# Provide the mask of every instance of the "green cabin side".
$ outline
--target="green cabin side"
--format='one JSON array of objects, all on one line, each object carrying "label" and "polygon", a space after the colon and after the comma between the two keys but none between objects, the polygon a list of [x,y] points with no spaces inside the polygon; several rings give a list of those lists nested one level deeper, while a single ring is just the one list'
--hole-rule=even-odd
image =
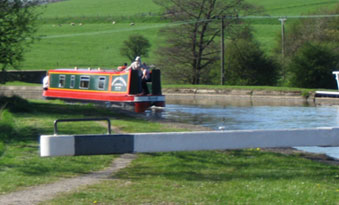
[{"label": "green cabin side", "polygon": [[70,89],[87,90],[104,91],[108,91],[110,75],[99,75],[81,74],[77,74],[51,73],[49,78],[50,84],[50,88]]}]

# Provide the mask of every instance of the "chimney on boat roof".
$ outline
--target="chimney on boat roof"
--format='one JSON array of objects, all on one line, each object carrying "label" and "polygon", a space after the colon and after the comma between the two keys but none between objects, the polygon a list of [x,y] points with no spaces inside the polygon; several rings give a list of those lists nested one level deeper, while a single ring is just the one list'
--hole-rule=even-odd
[{"label": "chimney on boat roof", "polygon": [[99,66],[98,68],[99,72],[101,69]]},{"label": "chimney on boat roof", "polygon": [[78,70],[78,67],[74,67],[74,70]]},{"label": "chimney on boat roof", "polygon": [[88,70],[91,70],[90,66],[89,68],[88,66]]}]

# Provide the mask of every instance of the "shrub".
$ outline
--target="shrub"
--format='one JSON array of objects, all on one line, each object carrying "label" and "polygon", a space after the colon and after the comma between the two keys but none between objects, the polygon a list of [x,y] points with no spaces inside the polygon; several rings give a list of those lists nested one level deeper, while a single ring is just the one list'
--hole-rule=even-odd
[{"label": "shrub", "polygon": [[332,73],[332,71],[338,69],[339,55],[334,52],[329,46],[317,43],[305,43],[298,51],[294,57],[292,57],[289,69],[291,76],[290,82],[292,86],[296,87],[309,88],[321,88],[336,89],[336,82]]},{"label": "shrub", "polygon": [[278,74],[278,66],[270,57],[266,56],[260,48],[259,44],[255,41],[250,38],[248,39],[238,39],[231,42],[227,49],[226,70],[226,83],[234,85],[275,85],[277,80]]},{"label": "shrub", "polygon": [[135,59],[137,55],[138,56],[148,57],[148,53],[151,46],[151,45],[147,39],[141,35],[140,34],[137,34],[129,36],[128,40],[126,40],[123,42],[123,46],[120,48],[120,52],[121,56],[127,57],[132,63]]}]

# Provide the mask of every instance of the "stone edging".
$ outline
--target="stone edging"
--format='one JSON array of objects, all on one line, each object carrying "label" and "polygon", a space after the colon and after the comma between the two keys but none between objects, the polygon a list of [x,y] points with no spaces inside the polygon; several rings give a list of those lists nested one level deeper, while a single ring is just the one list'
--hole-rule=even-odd
[{"label": "stone edging", "polygon": [[[297,101],[301,102],[314,103],[318,105],[339,105],[339,98],[316,98],[314,92],[310,93],[306,98],[301,91],[285,91],[263,90],[236,89],[198,89],[180,88],[182,89],[174,88],[163,88],[163,93],[167,99],[180,98],[184,96],[191,97],[200,97],[207,96],[216,98],[220,100],[227,98],[239,98],[260,99],[261,101],[268,100],[290,100]],[[38,86],[0,86],[0,95],[9,96],[17,95],[24,98],[29,99],[42,99],[42,87]]]}]

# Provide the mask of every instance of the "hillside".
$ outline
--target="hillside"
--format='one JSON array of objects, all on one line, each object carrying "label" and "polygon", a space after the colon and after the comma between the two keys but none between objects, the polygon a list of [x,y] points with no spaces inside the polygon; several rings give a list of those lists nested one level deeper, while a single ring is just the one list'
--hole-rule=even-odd
[{"label": "hillside", "polygon": [[[142,59],[147,62],[152,62],[155,57],[155,53],[157,46],[163,42],[161,37],[158,34],[159,29],[166,26],[166,22],[162,22],[159,16],[161,9],[150,0],[98,0],[94,1],[90,0],[67,0],[49,4],[40,8],[43,13],[41,20],[38,34],[42,37],[40,41],[37,41],[25,55],[25,60],[20,67],[23,69],[41,69],[45,70],[60,67],[117,67],[128,60],[120,56],[119,50],[123,41],[127,39],[129,35],[136,33],[142,34],[149,39],[152,45],[150,57]],[[267,0],[258,1],[252,0],[247,1],[262,7],[264,11],[257,15],[286,16],[306,14],[321,8],[330,7],[336,4],[338,1],[328,0],[308,0],[307,2],[300,0],[277,0],[273,1]],[[257,33],[254,34],[269,55],[272,49],[276,44],[276,40],[280,30],[280,21],[274,19],[270,20],[256,20],[251,23]],[[135,23],[135,26],[130,26],[131,21]],[[287,20],[286,25],[291,22],[291,20]],[[117,24],[111,24],[114,20]]]},{"label": "hillside", "polygon": [[60,22],[66,23],[69,20],[76,20],[85,22],[98,23],[105,23],[112,22],[111,20],[121,19],[125,19],[144,20],[148,18],[156,16],[158,17],[160,12],[160,7],[154,4],[152,0],[95,0],[97,1],[89,0],[68,0],[49,4],[45,7],[42,7],[43,16],[42,17],[43,22],[51,23]]},{"label": "hillside", "polygon": [[259,0],[261,1],[255,0],[247,0],[247,2],[248,2],[255,5],[260,6],[264,9],[263,13],[259,15],[283,16],[290,16],[303,15],[307,14],[311,12],[315,12],[321,8],[330,8],[339,2],[336,0]]}]

